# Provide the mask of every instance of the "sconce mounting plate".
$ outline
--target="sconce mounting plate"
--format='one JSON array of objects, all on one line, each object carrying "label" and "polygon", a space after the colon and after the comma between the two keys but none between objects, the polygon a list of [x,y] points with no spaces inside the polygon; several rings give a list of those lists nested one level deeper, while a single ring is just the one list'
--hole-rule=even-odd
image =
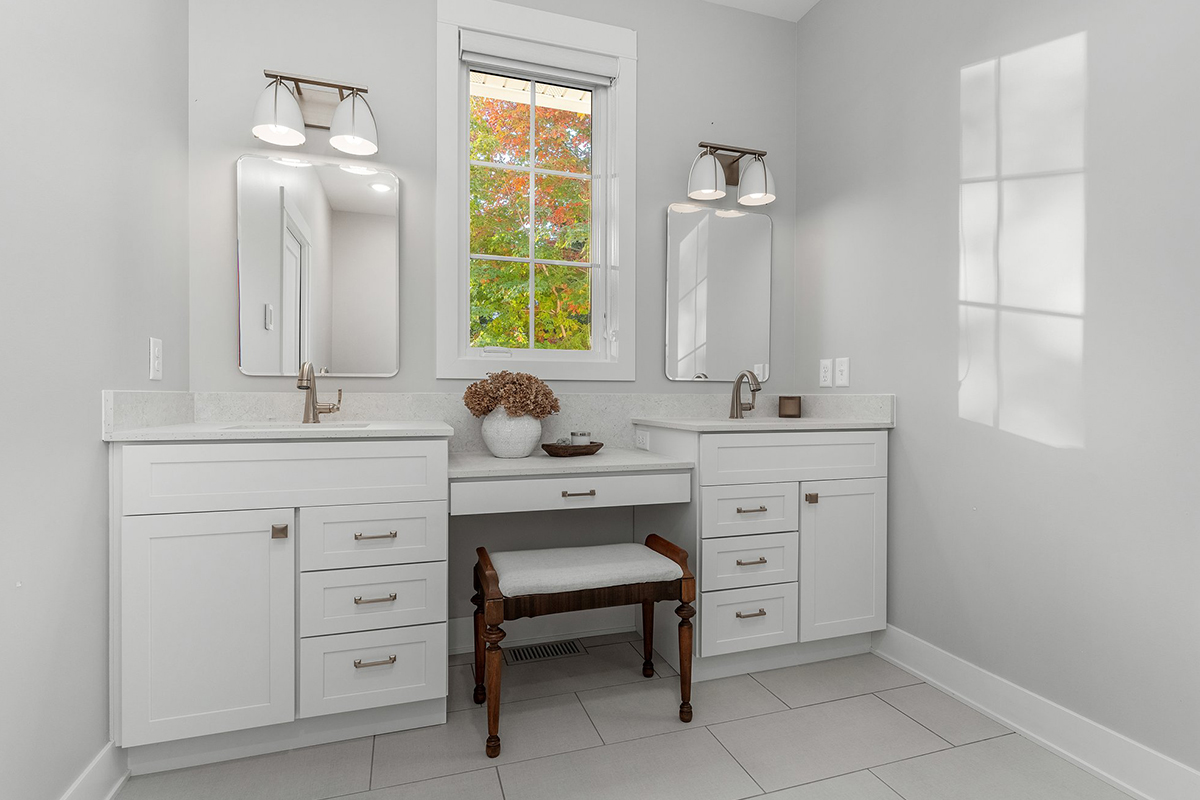
[{"label": "sconce mounting plate", "polygon": [[723,168],[727,185],[738,185],[740,177],[738,163],[744,156],[767,156],[766,151],[701,141],[698,146],[713,153]]},{"label": "sconce mounting plate", "polygon": [[301,110],[306,127],[329,130],[336,107],[348,94],[355,91],[366,95],[368,91],[367,86],[269,70],[264,70],[265,77],[273,80],[277,78],[291,85]]}]

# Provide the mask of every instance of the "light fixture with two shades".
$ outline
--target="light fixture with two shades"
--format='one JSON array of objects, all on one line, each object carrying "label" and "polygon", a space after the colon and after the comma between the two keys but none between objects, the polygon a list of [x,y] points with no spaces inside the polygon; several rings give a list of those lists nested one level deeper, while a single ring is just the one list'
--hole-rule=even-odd
[{"label": "light fixture with two shades", "polygon": [[272,80],[259,96],[252,122],[252,134],[267,143],[290,147],[298,146],[306,141],[305,127],[330,130],[330,146],[352,155],[371,155],[378,152],[378,133],[373,113],[364,96],[368,90],[363,86],[265,70],[264,75]]},{"label": "light fixture with two shades", "polygon": [[695,200],[715,200],[725,196],[730,185],[738,186],[737,203],[746,206],[767,205],[776,199],[773,175],[765,163],[766,151],[705,142],[700,142],[701,151],[693,161],[688,182],[688,197]]}]

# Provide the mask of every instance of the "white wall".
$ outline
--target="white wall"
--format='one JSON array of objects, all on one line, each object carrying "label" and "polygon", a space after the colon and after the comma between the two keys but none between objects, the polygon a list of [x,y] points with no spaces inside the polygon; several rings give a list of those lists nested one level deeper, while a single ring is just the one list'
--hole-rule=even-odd
[{"label": "white wall", "polygon": [[[381,136],[379,163],[400,175],[401,348],[400,373],[392,379],[338,379],[348,391],[456,391],[465,381],[435,381],[433,347],[433,197],[435,182],[434,60],[435,0],[355,0],[338,4],[337,19],[358,21],[372,32],[374,45],[344,26],[332,25],[328,4],[310,0],[209,0],[191,5],[189,25],[192,390],[283,391],[295,386],[287,378],[249,378],[237,371],[234,161],[246,152],[280,152],[281,148],[264,148],[250,135],[248,120],[267,68],[367,83]],[[570,391],[696,391],[696,385],[671,383],[664,376],[665,210],[668,203],[685,199],[687,173],[701,139],[768,149],[780,199],[766,209],[774,219],[773,347],[771,391],[793,389],[793,234],[795,210],[795,25],[693,0],[611,0],[601,3],[578,0],[527,0],[526,4],[637,30],[639,36],[638,103],[638,380],[634,383],[572,384]],[[309,142],[288,151],[340,158],[321,131],[311,130]],[[705,391],[728,392],[728,383],[705,387]]]},{"label": "white wall", "polygon": [[331,293],[333,342],[332,371],[343,373],[386,373],[394,370],[397,360],[398,291],[396,222],[393,216],[339,211],[332,213],[331,239],[332,289]]},{"label": "white wall", "polygon": [[[101,389],[186,389],[188,384],[186,6],[184,0],[117,0],[101,4],[49,0],[5,4],[0,32],[0,70],[20,98],[0,111],[0,127],[5,131],[0,196],[0,341],[5,342],[5,429],[0,452],[0,486],[5,514],[0,572],[0,638],[4,651],[0,701],[0,795],[25,800],[56,800],[108,741],[108,487],[106,446],[100,441]],[[147,381],[149,336],[164,339],[164,381]]]},{"label": "white wall", "polygon": [[[900,399],[890,463],[890,623],[1195,768],[1200,766],[1200,547],[1194,488],[1200,479],[1200,419],[1194,411],[1200,379],[1197,254],[1200,250],[1200,106],[1195,103],[1200,5],[1190,0],[911,0],[820,3],[799,25],[797,291],[797,349],[801,389],[815,391],[818,358],[851,356],[854,392],[895,392]],[[1060,374],[1071,369],[1068,337],[1052,335],[1038,346],[1068,354],[1057,369],[1039,373],[1037,351],[1007,365],[1011,401],[1025,369],[1035,378],[1017,399],[1053,417],[1082,419],[1082,441],[1048,443],[1001,408],[1001,428],[959,417],[959,85],[961,68],[1082,32],[1087,37],[1086,267],[1081,394],[1073,399]]]}]

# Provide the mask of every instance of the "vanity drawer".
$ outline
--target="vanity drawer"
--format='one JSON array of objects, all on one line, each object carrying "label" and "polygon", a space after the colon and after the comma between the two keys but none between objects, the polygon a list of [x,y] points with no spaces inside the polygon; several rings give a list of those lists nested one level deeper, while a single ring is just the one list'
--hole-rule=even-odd
[{"label": "vanity drawer", "polygon": [[702,538],[794,531],[798,529],[799,488],[797,482],[768,484],[723,486],[706,486],[701,489]]},{"label": "vanity drawer", "polygon": [[301,571],[335,569],[445,560],[447,556],[447,503],[443,500],[422,502],[300,508],[298,545]]},{"label": "vanity drawer", "polygon": [[122,447],[122,510],[125,515],[352,504],[445,499],[447,495],[447,443],[443,440],[407,440],[403,441],[239,442],[209,444],[129,445]]},{"label": "vanity drawer", "polygon": [[738,484],[853,478],[884,477],[887,471],[887,431],[870,431],[725,433],[701,435],[699,456],[701,483],[705,485]]},{"label": "vanity drawer", "polygon": [[702,593],[700,613],[701,643],[700,655],[704,657],[798,642],[798,595],[796,582],[769,586],[737,589]]},{"label": "vanity drawer", "polygon": [[765,585],[798,581],[798,565],[799,533],[788,532],[703,540],[701,588],[706,591]]},{"label": "vanity drawer", "polygon": [[299,694],[298,717],[307,717],[410,702],[446,696],[447,666],[447,626],[445,622],[429,625],[302,639],[300,645]]},{"label": "vanity drawer", "polygon": [[690,502],[691,496],[691,472],[672,473],[571,476],[508,480],[455,481],[451,486],[450,514],[458,515],[606,507]]},{"label": "vanity drawer", "polygon": [[428,563],[302,573],[300,577],[300,636],[307,637],[445,621],[447,617],[447,562]]}]

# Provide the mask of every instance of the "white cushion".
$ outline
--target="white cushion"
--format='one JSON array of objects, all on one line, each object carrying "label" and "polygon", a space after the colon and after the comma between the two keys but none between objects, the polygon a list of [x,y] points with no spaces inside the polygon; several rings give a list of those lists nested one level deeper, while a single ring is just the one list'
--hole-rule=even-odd
[{"label": "white cushion", "polygon": [[610,545],[499,552],[489,554],[499,578],[500,591],[507,597],[563,592],[639,583],[676,580],[682,577],[683,571],[676,562],[641,544],[629,543]]}]

